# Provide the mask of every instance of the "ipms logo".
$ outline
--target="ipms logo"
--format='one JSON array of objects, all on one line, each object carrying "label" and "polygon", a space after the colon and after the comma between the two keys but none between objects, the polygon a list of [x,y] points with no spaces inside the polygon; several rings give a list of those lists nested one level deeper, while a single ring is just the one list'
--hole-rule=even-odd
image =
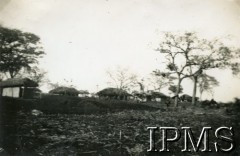
[{"label": "ipms logo", "polygon": [[[190,127],[181,127],[180,131],[178,128],[172,127],[148,127],[147,129],[149,130],[150,134],[150,146],[148,150],[146,151],[151,152],[169,152],[168,144],[172,143],[173,142],[177,142],[181,137],[181,131],[182,131],[184,139],[182,152],[192,152],[190,151],[197,152],[212,152],[215,150],[217,152],[221,151],[222,152],[229,152],[233,150],[235,145],[233,138],[234,134],[233,129],[232,127],[220,127],[216,129],[214,134],[216,138],[216,141],[212,144],[214,144],[214,150],[212,151],[213,150],[209,148],[209,131],[213,129],[210,127],[203,127],[199,137],[198,136],[198,141],[193,135],[192,131]],[[155,136],[157,132],[160,134],[161,140],[162,145],[160,147],[156,147],[156,141]],[[227,144],[228,146],[229,147],[224,146],[224,147],[221,146],[223,142]],[[171,130],[173,134],[176,134],[173,136],[169,136]],[[200,149],[200,146],[202,142],[203,147],[204,148]]]}]

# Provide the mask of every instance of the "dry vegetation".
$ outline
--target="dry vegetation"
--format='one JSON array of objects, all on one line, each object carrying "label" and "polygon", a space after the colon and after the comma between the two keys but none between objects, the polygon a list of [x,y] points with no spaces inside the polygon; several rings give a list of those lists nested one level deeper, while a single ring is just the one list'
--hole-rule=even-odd
[{"label": "dry vegetation", "polygon": [[[236,141],[237,149],[239,149],[239,144],[240,136],[238,132],[240,129],[240,124],[239,115],[235,109],[228,109],[227,113],[225,108],[210,108],[190,107],[174,109],[165,107],[161,109],[147,110],[145,107],[141,109],[135,110],[117,109],[117,111],[112,111],[87,114],[71,114],[44,113],[38,116],[32,115],[29,110],[23,111],[12,112],[12,114],[7,114],[8,118],[4,118],[6,124],[4,130],[4,149],[12,154],[27,155],[100,155],[104,156],[111,155],[152,155],[146,151],[149,147],[149,133],[146,128],[149,126],[172,126],[176,127],[189,126],[193,128],[193,132],[198,137],[203,126],[212,126],[213,130],[214,130],[220,126],[231,126],[234,128],[235,132],[234,140]],[[170,154],[181,155],[204,155],[201,153],[179,153],[183,145],[182,140],[179,141],[170,145],[170,149],[177,152],[173,152]],[[215,140],[213,133],[210,136],[210,144],[212,144]],[[229,155],[222,153],[217,153],[217,155]],[[159,140],[157,146],[157,147],[161,148]],[[235,154],[239,150],[234,150]],[[164,154],[169,155],[169,153]]]}]

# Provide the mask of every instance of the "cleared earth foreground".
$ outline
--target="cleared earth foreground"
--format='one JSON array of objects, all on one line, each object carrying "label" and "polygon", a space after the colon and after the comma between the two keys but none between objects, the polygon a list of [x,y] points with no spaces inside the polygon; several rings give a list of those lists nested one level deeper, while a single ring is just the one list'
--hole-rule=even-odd
[{"label": "cleared earth foreground", "polygon": [[[210,153],[180,153],[183,145],[181,138],[177,143],[170,143],[169,146],[171,153],[161,153],[161,155],[232,155],[239,154],[240,144],[240,116],[236,111],[232,110],[230,113],[224,109],[206,109],[189,107],[191,108],[179,108],[177,109],[169,108],[158,110],[124,110],[117,112],[84,115],[68,114],[44,114],[34,115],[29,112],[18,111],[15,115],[14,119],[10,117],[6,123],[8,123],[4,128],[4,150],[11,154],[22,155],[103,155],[159,155],[159,153],[151,153],[147,152],[149,145],[149,132],[146,127],[155,126],[159,127],[164,126],[170,126],[179,127],[188,126],[192,128],[192,130],[197,138],[200,134],[203,126],[210,126],[214,129],[223,126],[233,127],[234,131],[234,140],[236,144],[235,150],[230,153],[218,153],[214,152]],[[210,148],[213,147],[214,137],[214,130],[210,135]],[[157,143],[156,147],[161,147],[161,139],[157,139]],[[156,134],[156,138],[158,138],[158,134]]]}]

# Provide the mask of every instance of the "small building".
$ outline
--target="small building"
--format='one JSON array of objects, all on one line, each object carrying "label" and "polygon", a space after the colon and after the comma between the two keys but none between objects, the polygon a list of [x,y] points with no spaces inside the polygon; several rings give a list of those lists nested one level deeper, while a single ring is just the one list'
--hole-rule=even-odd
[{"label": "small building", "polygon": [[144,92],[142,92],[134,91],[133,94],[135,97],[136,100],[137,98],[141,99],[141,102],[148,102],[152,101],[159,102],[165,102],[168,97],[169,96],[167,96],[164,94],[159,92],[148,90],[150,91]]},{"label": "small building", "polygon": [[138,102],[146,102],[147,100],[147,94],[145,92],[141,91],[140,92],[138,91],[133,91],[132,93],[133,97],[132,95],[133,100],[137,101]]},{"label": "small building", "polygon": [[124,100],[128,100],[130,98],[131,94],[130,94],[126,91],[122,89],[114,88],[106,88],[102,90],[97,93],[97,96],[98,94],[99,98],[108,99],[113,99]]},{"label": "small building", "polygon": [[168,96],[160,92],[151,92],[151,101],[161,102],[165,102],[168,98]]},{"label": "small building", "polygon": [[[180,100],[183,102],[191,102],[192,100],[192,96],[191,96],[187,94],[182,94],[184,95],[180,96]],[[197,97],[195,97],[195,100],[197,101],[200,99]]]},{"label": "small building", "polygon": [[90,93],[86,90],[79,90],[79,92],[78,96],[81,97],[90,97]]},{"label": "small building", "polygon": [[132,93],[132,97],[130,97],[131,99],[137,102],[146,102],[147,101],[146,96],[147,95],[143,92],[141,92],[134,90]]},{"label": "small building", "polygon": [[5,97],[22,98],[27,98],[25,99],[32,98],[38,98],[40,90],[37,88],[35,87],[38,87],[38,83],[29,79],[30,78],[12,78],[4,81],[0,82],[0,90],[1,96]]},{"label": "small building", "polygon": [[63,87],[58,87],[54,89],[49,91],[50,94],[61,95],[76,96],[78,96],[79,92],[77,89],[71,87],[67,87],[61,86]]}]

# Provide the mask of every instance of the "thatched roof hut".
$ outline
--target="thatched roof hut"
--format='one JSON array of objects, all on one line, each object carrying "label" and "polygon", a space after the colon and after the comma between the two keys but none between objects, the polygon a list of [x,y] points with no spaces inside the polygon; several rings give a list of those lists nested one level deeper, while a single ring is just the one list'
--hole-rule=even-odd
[{"label": "thatched roof hut", "polygon": [[88,94],[90,93],[86,90],[79,90],[79,94]]},{"label": "thatched roof hut", "polygon": [[106,96],[111,95],[129,95],[131,94],[127,93],[127,91],[121,89],[115,88],[106,88],[102,90],[97,93],[99,96],[104,95],[108,95]]},{"label": "thatched roof hut", "polygon": [[[191,96],[187,94],[184,94],[180,96],[180,100],[183,101],[191,102],[192,100],[192,96]],[[200,98],[196,97],[195,97],[196,101]]]},{"label": "thatched roof hut", "polygon": [[138,97],[141,98],[145,98],[147,95],[147,93],[142,91],[141,92],[137,91],[133,91],[132,93],[133,95]]},{"label": "thatched roof hut", "polygon": [[38,87],[38,83],[35,83],[37,82],[31,80],[28,78],[10,78],[12,79],[7,79],[7,80],[0,82],[0,87],[4,88],[7,87],[22,87],[20,86],[29,87]]},{"label": "thatched roof hut", "polygon": [[150,91],[144,92],[133,91],[133,95],[143,100],[144,101],[155,101],[161,99],[167,99],[168,96],[160,92],[153,91],[149,90]]},{"label": "thatched roof hut", "polygon": [[151,95],[152,97],[157,98],[167,98],[168,96],[160,92],[152,92]]},{"label": "thatched roof hut", "polygon": [[105,97],[119,99],[125,99],[129,96],[131,96],[131,94],[130,94],[126,91],[121,89],[115,88],[106,88],[102,90],[97,93],[98,96],[101,97]]},{"label": "thatched roof hut", "polygon": [[67,95],[74,96],[78,96],[79,92],[79,91],[74,88],[70,87],[58,87],[54,89],[49,91],[50,94]]},{"label": "thatched roof hut", "polygon": [[36,88],[38,85],[39,84],[34,81],[33,81],[28,78],[13,78],[0,82],[0,95],[3,96],[17,98],[34,98],[39,96],[37,94],[41,93],[40,92],[38,88]]},{"label": "thatched roof hut", "polygon": [[90,94],[87,90],[79,90],[79,96],[82,97],[89,97],[89,93]]}]

